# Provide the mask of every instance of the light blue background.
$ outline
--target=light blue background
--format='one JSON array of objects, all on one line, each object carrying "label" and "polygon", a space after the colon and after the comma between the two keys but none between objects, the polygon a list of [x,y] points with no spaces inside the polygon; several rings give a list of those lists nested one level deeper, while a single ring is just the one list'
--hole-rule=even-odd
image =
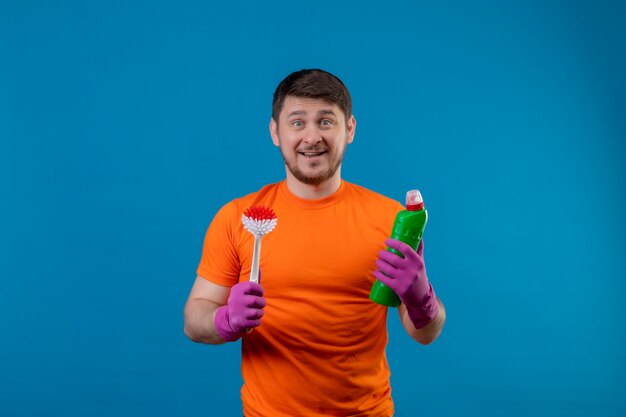
[{"label": "light blue background", "polygon": [[626,412],[625,278],[626,142],[626,7],[619,1],[398,2],[0,1],[0,416],[240,416],[239,345],[207,346],[190,343],[182,333],[182,308],[194,278],[206,227],[221,204],[284,177],[282,161],[267,132],[273,88],[289,71],[318,66],[337,74],[351,89],[358,126],[356,138],[345,156],[344,178],[402,201],[406,189],[421,188],[431,215],[425,238],[428,273],[448,312],[448,323],[437,342],[425,348],[411,341],[391,314],[389,352],[397,416],[623,416]]}]

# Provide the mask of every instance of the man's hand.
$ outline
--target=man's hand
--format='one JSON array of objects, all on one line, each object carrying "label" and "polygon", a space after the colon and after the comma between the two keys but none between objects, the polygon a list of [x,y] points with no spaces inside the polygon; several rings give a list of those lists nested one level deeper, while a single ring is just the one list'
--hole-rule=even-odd
[{"label": "man's hand", "polygon": [[218,334],[223,340],[228,342],[238,340],[246,329],[250,329],[259,326],[264,313],[263,309],[266,305],[266,301],[263,297],[264,288],[260,285],[252,282],[240,282],[232,287],[230,293],[227,304],[218,308],[215,315],[215,327]]},{"label": "man's hand", "polygon": [[394,290],[406,307],[410,318],[416,329],[422,328],[436,318],[439,311],[439,305],[431,285],[428,281],[423,255],[423,239],[420,243],[416,252],[408,245],[398,240],[388,239],[384,242],[388,247],[396,250],[401,253],[403,257],[386,250],[380,251],[376,263],[377,270],[372,273],[381,282]]}]

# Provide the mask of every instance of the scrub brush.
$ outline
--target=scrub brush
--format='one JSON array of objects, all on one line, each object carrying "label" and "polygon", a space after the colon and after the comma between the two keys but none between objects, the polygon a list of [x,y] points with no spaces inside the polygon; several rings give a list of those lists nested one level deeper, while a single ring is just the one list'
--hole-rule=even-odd
[{"label": "scrub brush", "polygon": [[242,222],[245,229],[254,235],[254,246],[252,263],[250,275],[250,282],[259,283],[259,266],[261,247],[261,241],[263,237],[274,229],[277,223],[277,217],[273,210],[263,206],[252,206],[246,210],[242,216]]}]

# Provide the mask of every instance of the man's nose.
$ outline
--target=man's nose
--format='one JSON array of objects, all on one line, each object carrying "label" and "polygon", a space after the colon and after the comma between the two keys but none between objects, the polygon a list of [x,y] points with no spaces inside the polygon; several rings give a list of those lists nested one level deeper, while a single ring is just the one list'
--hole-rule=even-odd
[{"label": "man's nose", "polygon": [[303,140],[306,144],[310,145],[314,145],[321,141],[322,137],[321,133],[317,127],[318,126],[309,126],[304,132]]}]

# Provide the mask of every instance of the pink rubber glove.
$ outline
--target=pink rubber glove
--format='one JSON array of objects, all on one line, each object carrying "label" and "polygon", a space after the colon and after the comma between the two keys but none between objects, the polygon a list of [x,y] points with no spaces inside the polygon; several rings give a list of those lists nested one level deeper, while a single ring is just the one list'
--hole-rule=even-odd
[{"label": "pink rubber glove", "polygon": [[217,333],[224,341],[231,342],[239,339],[246,330],[259,326],[264,313],[263,309],[266,305],[266,301],[263,297],[264,288],[260,285],[252,282],[247,281],[238,283],[231,288],[230,294],[226,305],[217,308],[214,322]]},{"label": "pink rubber glove", "polygon": [[416,252],[408,245],[398,240],[392,239],[386,239],[385,244],[401,253],[404,257],[399,256],[387,250],[380,251],[376,263],[377,270],[372,273],[377,279],[395,291],[407,309],[408,315],[416,329],[422,328],[436,318],[439,312],[439,305],[432,287],[427,278],[423,254],[423,239],[419,245]]}]

